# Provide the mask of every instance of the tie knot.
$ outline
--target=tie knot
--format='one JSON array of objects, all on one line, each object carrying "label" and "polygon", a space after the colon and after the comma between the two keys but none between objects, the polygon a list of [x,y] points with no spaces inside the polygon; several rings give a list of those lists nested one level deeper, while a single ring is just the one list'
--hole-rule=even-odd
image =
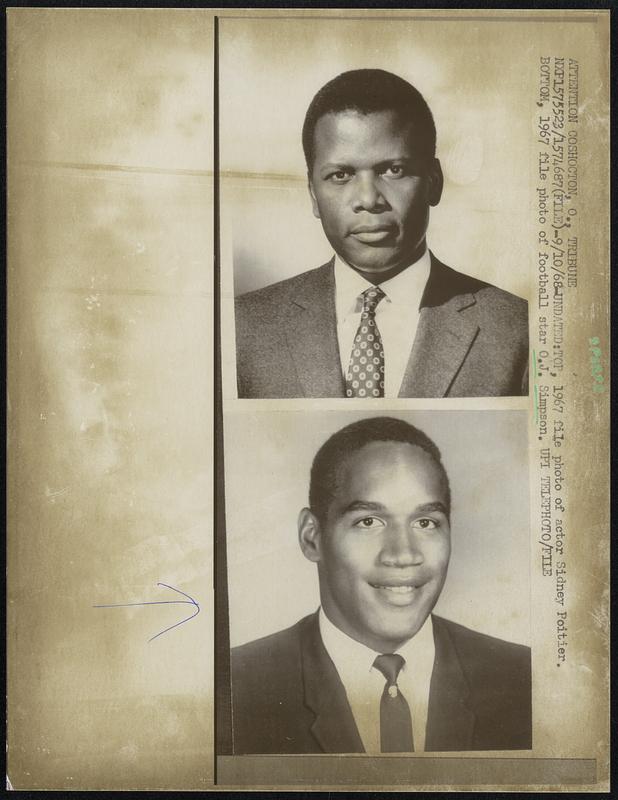
[{"label": "tie knot", "polygon": [[380,287],[376,286],[377,287],[372,287],[366,290],[362,293],[363,301],[363,312],[370,314],[374,314],[378,304],[386,295]]},{"label": "tie knot", "polygon": [[405,663],[405,659],[399,654],[383,654],[375,658],[374,665],[385,677],[389,686],[396,684],[398,675],[401,669]]}]

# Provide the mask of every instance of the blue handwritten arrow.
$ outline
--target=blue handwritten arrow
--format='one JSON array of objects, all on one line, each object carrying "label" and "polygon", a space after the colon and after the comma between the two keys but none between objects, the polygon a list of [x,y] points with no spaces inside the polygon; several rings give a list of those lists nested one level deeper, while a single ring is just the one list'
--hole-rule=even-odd
[{"label": "blue handwritten arrow", "polygon": [[196,610],[189,616],[179,622],[164,629],[148,640],[150,642],[167,632],[187,622],[199,614],[200,608],[196,600],[184,592],[176,588],[165,583],[158,582],[156,586],[163,586],[174,591],[188,599],[186,600],[162,601],[151,601],[127,603],[94,605],[93,608],[110,608],[151,605],[172,604],[186,604],[194,606]]}]

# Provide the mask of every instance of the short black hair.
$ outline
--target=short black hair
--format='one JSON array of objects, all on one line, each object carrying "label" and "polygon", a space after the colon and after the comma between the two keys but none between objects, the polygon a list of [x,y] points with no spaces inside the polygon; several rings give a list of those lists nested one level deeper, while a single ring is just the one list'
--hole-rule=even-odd
[{"label": "short black hair", "polygon": [[403,420],[389,417],[371,417],[354,422],[334,433],[320,448],[315,457],[311,468],[309,494],[309,508],[320,522],[324,523],[330,506],[338,489],[338,473],[345,460],[353,453],[373,442],[400,442],[420,447],[433,459],[441,475],[445,492],[447,514],[450,518],[451,504],[450,483],[437,446],[424,432]]},{"label": "short black hair", "polygon": [[315,155],[314,150],[314,133],[318,120],[326,114],[352,110],[365,114],[389,110],[393,110],[400,114],[402,119],[413,123],[416,139],[422,158],[428,160],[435,158],[436,138],[436,130],[432,114],[424,98],[415,87],[402,78],[392,73],[379,69],[359,69],[341,73],[322,87],[313,98],[306,113],[302,133],[302,140],[308,171],[312,169]]}]

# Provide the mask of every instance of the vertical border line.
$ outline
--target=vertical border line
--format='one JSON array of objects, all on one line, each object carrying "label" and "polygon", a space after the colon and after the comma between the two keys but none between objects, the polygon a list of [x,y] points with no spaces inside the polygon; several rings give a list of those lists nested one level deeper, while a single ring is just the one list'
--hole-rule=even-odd
[{"label": "vertical border line", "polygon": [[213,228],[213,322],[214,364],[213,386],[214,390],[213,417],[213,519],[214,523],[213,540],[213,605],[214,609],[213,632],[214,655],[213,762],[213,784],[217,786],[217,757],[219,752],[231,752],[230,708],[231,704],[228,616],[225,529],[225,505],[221,353],[221,313],[220,292],[221,274],[220,243],[220,163],[219,124],[219,17],[214,15],[213,22]]},{"label": "vertical border line", "polygon": [[219,477],[219,433],[221,382],[219,285],[220,281],[219,267],[220,261],[219,234],[218,228],[219,210],[218,172],[219,162],[218,121],[218,18],[215,14],[213,21],[213,328],[213,366],[214,370],[213,381],[214,392],[213,403],[213,568],[213,609],[214,613],[213,626],[213,696],[214,700],[213,711],[213,784],[217,785],[217,721],[218,699],[217,669],[218,665],[218,611],[217,577],[218,557],[217,536],[220,509],[218,499]]}]

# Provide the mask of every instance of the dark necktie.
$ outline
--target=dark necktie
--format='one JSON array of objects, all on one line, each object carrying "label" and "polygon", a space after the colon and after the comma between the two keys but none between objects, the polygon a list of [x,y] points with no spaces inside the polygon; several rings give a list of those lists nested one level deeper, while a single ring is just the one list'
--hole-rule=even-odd
[{"label": "dark necktie", "polygon": [[386,682],[380,704],[380,730],[381,752],[414,752],[412,725],[410,709],[407,702],[399,690],[397,683],[397,677],[406,660],[399,654],[385,654],[377,657],[374,662],[374,666],[385,676]]},{"label": "dark necktie", "polygon": [[346,375],[346,397],[384,397],[384,352],[380,333],[376,323],[375,316],[377,306],[386,294],[378,287],[372,287],[362,292],[363,306],[360,323],[354,341],[350,360]]}]

